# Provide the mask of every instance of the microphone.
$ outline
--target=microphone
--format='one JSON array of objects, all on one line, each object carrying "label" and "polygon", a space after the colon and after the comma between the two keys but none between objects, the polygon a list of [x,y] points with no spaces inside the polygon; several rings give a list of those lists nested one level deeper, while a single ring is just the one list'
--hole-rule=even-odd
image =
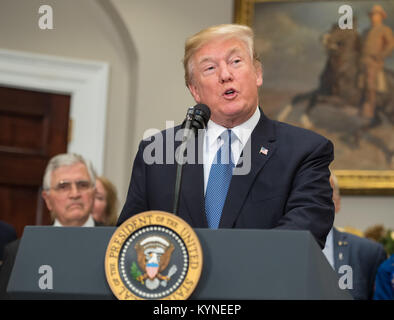
[{"label": "microphone", "polygon": [[190,107],[187,112],[185,120],[183,122],[181,127],[184,131],[181,144],[179,148],[179,152],[176,156],[177,167],[176,174],[173,209],[173,214],[178,215],[179,204],[181,183],[182,183],[182,176],[185,153],[188,139],[197,135],[199,129],[205,129],[209,120],[211,113],[209,107],[204,104],[198,104],[193,107]]},{"label": "microphone", "polygon": [[184,131],[184,135],[182,141],[183,142],[189,138],[191,133],[189,130],[191,129],[195,136],[199,129],[205,129],[209,120],[211,114],[210,110],[208,106],[204,104],[198,104],[193,107],[190,107],[187,112],[186,117],[181,126]]},{"label": "microphone", "polygon": [[187,145],[187,141],[192,137],[197,135],[199,129],[205,129],[209,120],[211,113],[209,107],[204,104],[198,104],[193,107],[190,107],[187,112],[186,117],[181,126],[183,132],[182,141],[180,146],[177,150],[175,157],[177,164],[184,163],[185,154]]}]

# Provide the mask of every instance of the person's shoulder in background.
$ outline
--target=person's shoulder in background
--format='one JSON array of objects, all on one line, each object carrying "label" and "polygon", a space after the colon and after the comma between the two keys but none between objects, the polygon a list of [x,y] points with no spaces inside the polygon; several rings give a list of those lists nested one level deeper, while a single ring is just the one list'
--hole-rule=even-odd
[{"label": "person's shoulder in background", "polygon": [[382,244],[366,238],[350,233],[346,232],[342,232],[346,239],[352,247],[352,250],[360,250],[356,253],[358,253],[361,259],[370,261],[377,269],[382,262],[387,258],[387,255]]},{"label": "person's shoulder in background", "polygon": [[392,255],[380,265],[376,276],[375,285],[375,290],[373,298],[375,300],[394,300],[394,254],[390,254]]},{"label": "person's shoulder in background", "polygon": [[0,300],[6,300],[10,299],[10,298],[6,291],[7,287],[11,274],[15,261],[19,247],[20,241],[20,239],[16,239],[18,240],[13,241],[5,246],[4,253],[4,259],[3,264],[0,269]]},{"label": "person's shoulder in background", "polygon": [[15,230],[14,227],[7,223],[2,221],[0,221],[0,261],[4,260],[3,259],[4,247],[9,243],[17,239],[17,235]]}]

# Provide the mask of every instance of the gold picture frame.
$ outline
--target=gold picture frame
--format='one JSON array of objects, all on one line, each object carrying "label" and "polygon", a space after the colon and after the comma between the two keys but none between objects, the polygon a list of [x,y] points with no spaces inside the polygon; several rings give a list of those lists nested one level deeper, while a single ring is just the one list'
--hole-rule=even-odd
[{"label": "gold picture frame", "polygon": [[[394,195],[394,170],[389,170],[376,168],[376,170],[352,170],[349,168],[334,168],[334,172],[338,179],[341,193],[347,195]],[[253,28],[255,16],[255,5],[263,3],[276,3],[285,2],[290,4],[303,3],[305,6],[305,1],[291,0],[234,0],[234,23],[247,25]],[[320,3],[329,3],[330,0],[320,1]],[[383,0],[379,2],[384,4],[386,0]],[[359,0],[352,0],[353,3]],[[350,2],[346,2],[347,5]]]}]

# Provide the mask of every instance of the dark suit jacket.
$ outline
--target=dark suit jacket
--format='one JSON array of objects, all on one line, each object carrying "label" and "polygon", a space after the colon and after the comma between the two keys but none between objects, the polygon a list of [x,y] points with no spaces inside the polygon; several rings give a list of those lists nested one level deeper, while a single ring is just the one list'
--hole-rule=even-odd
[{"label": "dark suit jacket", "polygon": [[[3,255],[4,247],[9,243],[17,239],[16,231],[15,231],[14,227],[2,221],[0,221],[0,263],[3,259]],[[0,264],[0,269],[1,267],[1,262]]]},{"label": "dark suit jacket", "polygon": [[20,242],[20,238],[10,243],[5,247],[4,254],[4,263],[0,271],[0,300],[10,299],[6,291],[8,283],[12,270],[16,257]]},{"label": "dark suit jacket", "polygon": [[355,235],[344,232],[341,232],[334,228],[333,230],[334,252],[334,264],[336,273],[342,265],[347,265],[351,267],[353,271],[353,289],[348,291],[352,294],[354,299],[363,300],[372,299],[374,291],[374,283],[378,267],[387,257],[386,253],[382,245],[378,243],[365,238],[362,238]]},{"label": "dark suit jacket", "polygon": [[[330,141],[313,132],[268,119],[261,111],[260,120],[251,135],[251,169],[248,175],[233,175],[224,206],[219,228],[242,228],[265,229],[275,228],[299,230],[310,230],[323,249],[326,237],[333,224],[334,210],[332,199],[332,190],[329,183],[330,173],[328,167],[333,158],[333,146]],[[176,164],[166,164],[167,155],[166,149],[169,130],[153,137],[155,145],[164,145],[163,164],[146,164],[143,157],[145,148],[152,150],[152,141],[142,141],[135,159],[127,198],[118,221],[118,226],[128,218],[138,213],[150,210],[160,210],[172,213],[176,168]],[[200,164],[184,164],[182,188],[178,215],[194,228],[208,228],[204,203],[204,178],[203,165],[200,160]],[[174,150],[181,143],[177,142],[174,148],[168,148],[167,153],[173,157]],[[262,146],[268,150],[267,156],[260,152]],[[196,160],[200,157],[196,149]],[[175,134],[180,127],[175,127]]]},{"label": "dark suit jacket", "polygon": [[[0,270],[0,300],[5,300],[10,298],[6,291],[8,284],[17,255],[21,239],[17,239],[6,246],[4,252],[4,262],[2,267]],[[104,226],[100,223],[94,221],[95,227],[99,227]]]}]

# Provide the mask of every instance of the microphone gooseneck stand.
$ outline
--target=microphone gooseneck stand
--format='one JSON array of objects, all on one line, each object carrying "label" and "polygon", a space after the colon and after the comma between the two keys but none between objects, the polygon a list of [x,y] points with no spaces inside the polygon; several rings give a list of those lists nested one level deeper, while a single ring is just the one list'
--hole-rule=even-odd
[{"label": "microphone gooseneck stand", "polygon": [[189,107],[183,127],[184,133],[181,144],[179,148],[179,153],[175,155],[175,159],[177,164],[176,173],[175,187],[174,191],[173,214],[179,216],[179,207],[181,186],[182,182],[183,166],[185,162],[187,143],[190,138],[195,136],[199,129],[205,129],[208,121],[210,117],[210,112],[209,108],[205,105],[200,104],[190,108]]}]

